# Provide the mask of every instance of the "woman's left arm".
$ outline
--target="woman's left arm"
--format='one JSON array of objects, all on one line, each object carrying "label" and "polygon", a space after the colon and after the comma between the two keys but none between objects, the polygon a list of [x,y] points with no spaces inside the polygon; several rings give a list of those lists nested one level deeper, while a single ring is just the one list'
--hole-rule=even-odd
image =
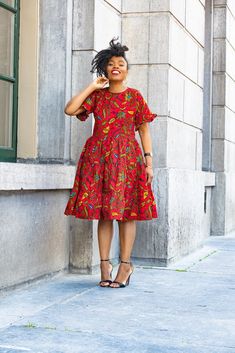
[{"label": "woman's left arm", "polygon": [[[140,137],[144,153],[147,152],[152,152],[152,141],[149,126],[147,122],[145,122],[141,124],[138,130]],[[151,183],[153,178],[152,159],[152,157],[150,156],[146,156],[145,159],[146,168],[147,180],[147,184]]]}]

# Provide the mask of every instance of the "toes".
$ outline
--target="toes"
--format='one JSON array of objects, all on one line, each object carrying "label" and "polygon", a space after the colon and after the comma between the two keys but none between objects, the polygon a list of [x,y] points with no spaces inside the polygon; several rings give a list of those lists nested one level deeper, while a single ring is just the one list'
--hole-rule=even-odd
[{"label": "toes", "polygon": [[110,285],[110,283],[108,282],[101,282],[103,281],[99,282],[99,285],[103,287],[106,287]]},{"label": "toes", "polygon": [[112,283],[110,286],[116,288],[120,286],[116,283]]}]

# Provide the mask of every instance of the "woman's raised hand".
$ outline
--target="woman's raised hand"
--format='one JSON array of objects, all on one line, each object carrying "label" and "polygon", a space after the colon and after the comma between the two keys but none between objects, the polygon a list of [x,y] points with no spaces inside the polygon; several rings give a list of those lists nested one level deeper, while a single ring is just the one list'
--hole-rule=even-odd
[{"label": "woman's raised hand", "polygon": [[100,89],[104,87],[109,81],[105,76],[99,76],[101,77],[97,77],[92,83],[93,87],[96,89]]},{"label": "woman's raised hand", "polygon": [[81,108],[81,106],[84,101],[94,90],[103,88],[109,81],[105,76],[100,76],[102,77],[98,77],[81,92],[71,98],[69,102],[68,101],[64,109],[65,114],[70,115],[76,115],[85,110],[83,109],[85,108]]}]

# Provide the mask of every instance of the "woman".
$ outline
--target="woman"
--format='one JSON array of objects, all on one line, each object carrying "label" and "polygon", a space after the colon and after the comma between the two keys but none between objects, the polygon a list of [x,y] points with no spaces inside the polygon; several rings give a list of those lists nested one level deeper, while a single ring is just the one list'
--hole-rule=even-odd
[{"label": "woman", "polygon": [[[130,260],[136,232],[136,220],[150,220],[159,216],[151,187],[153,177],[152,162],[152,143],[148,123],[158,116],[150,111],[141,93],[136,89],[124,86],[128,71],[128,62],[124,53],[129,49],[119,43],[114,43],[117,39],[113,38],[109,44],[109,48],[99,51],[92,61],[92,73],[96,72],[98,77],[81,92],[73,97],[65,106],[65,114],[74,116],[83,121],[87,119],[89,114],[93,112],[95,120],[93,135],[87,139],[79,159],[74,184],[65,211],[65,215],[72,215],[78,218],[89,219],[98,219],[98,238],[100,257],[101,280],[98,284],[103,287],[122,288],[128,285],[133,271],[133,265]],[[118,222],[120,243],[120,263],[115,280],[111,280],[113,267],[109,259],[109,255],[113,234],[113,222],[116,218]],[[145,164],[141,149],[135,137],[135,133],[138,129],[145,154]]]}]

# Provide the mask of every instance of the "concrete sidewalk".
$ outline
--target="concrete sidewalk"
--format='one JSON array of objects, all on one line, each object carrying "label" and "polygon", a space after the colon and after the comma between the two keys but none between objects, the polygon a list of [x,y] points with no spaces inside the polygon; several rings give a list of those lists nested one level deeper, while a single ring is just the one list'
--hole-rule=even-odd
[{"label": "concrete sidewalk", "polygon": [[136,265],[128,287],[119,289],[105,288],[100,288],[97,284],[100,278],[99,274],[90,276],[84,275],[60,275],[52,279],[44,280],[13,291],[5,292],[0,295],[0,352],[19,353],[27,352],[34,353],[44,352],[57,353],[107,353],[125,352],[144,353],[166,353],[170,352],[185,353],[235,353],[235,287],[234,283],[235,267],[235,236],[229,237],[209,237],[203,248],[172,266],[167,268],[151,267],[140,267]]}]

